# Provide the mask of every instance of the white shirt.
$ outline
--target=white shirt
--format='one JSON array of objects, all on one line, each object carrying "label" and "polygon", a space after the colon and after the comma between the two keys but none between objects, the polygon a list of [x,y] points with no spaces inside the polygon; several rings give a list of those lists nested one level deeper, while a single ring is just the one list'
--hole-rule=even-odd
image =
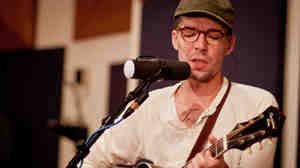
[{"label": "white shirt", "polygon": [[[217,106],[225,93],[228,86],[228,81],[225,77],[222,87],[218,94],[211,104],[209,108],[204,111],[193,128],[188,128],[179,120],[175,107],[174,94],[180,83],[172,86],[150,92],[149,98],[129,117],[117,125],[105,131],[105,132],[91,148],[90,154],[85,158],[83,167],[88,168],[96,168],[111,167],[116,164],[135,164],[138,159],[147,159],[152,161],[155,165],[165,168],[178,168],[184,165],[197,138],[203,127],[208,116],[214,113]],[[243,122],[253,118],[261,113],[271,105],[277,107],[278,105],[273,95],[267,91],[256,87],[232,82],[232,87],[220,113],[211,134],[219,139],[233,130],[237,123]],[[252,147],[253,154],[246,151],[241,151],[234,149],[227,151],[224,155],[224,159],[230,168],[250,168],[254,167],[259,168],[272,168],[276,147],[276,143],[269,143],[265,139],[262,143],[263,149],[259,150],[259,145],[255,143]],[[205,148],[211,146],[207,142]]]}]

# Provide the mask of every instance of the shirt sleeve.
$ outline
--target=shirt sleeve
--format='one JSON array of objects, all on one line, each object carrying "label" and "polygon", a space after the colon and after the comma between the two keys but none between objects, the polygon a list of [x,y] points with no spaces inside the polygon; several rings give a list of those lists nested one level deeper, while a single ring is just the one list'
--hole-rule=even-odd
[{"label": "shirt sleeve", "polygon": [[258,143],[251,146],[251,150],[252,152],[250,153],[249,149],[245,150],[242,154],[240,165],[240,167],[245,168],[249,168],[253,167],[260,168],[273,168],[274,159],[275,155],[277,140],[278,139],[271,139],[273,140],[268,139],[261,141],[261,144],[258,144]]},{"label": "shirt sleeve", "polygon": [[[247,149],[244,151],[242,153],[239,167],[246,168],[250,168],[254,167],[259,168],[273,168],[274,161],[277,144],[277,138],[269,138],[262,140],[259,145],[259,143],[256,143],[250,147],[252,149]],[[261,98],[257,108],[258,108],[258,113],[261,113],[265,110],[270,106],[278,107],[278,104],[274,96],[269,92],[265,92],[263,96]]]},{"label": "shirt sleeve", "polygon": [[142,146],[140,140],[140,136],[139,123],[143,122],[143,114],[137,109],[133,114],[115,126],[111,127],[112,128],[106,130],[90,149],[90,152],[83,162],[83,168],[105,168],[112,167],[117,164],[132,165],[135,161],[141,150]]}]

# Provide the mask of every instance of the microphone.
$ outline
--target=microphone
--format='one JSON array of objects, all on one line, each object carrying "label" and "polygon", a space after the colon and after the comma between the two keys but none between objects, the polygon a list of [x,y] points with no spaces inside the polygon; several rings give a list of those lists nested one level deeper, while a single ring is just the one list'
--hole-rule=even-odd
[{"label": "microphone", "polygon": [[191,72],[189,64],[185,62],[175,60],[171,60],[152,58],[151,59],[147,58],[148,59],[138,58],[140,59],[131,60],[127,60],[124,64],[123,71],[126,78],[131,79],[129,78],[146,80],[150,79],[169,80],[183,80],[187,79],[190,75]]}]

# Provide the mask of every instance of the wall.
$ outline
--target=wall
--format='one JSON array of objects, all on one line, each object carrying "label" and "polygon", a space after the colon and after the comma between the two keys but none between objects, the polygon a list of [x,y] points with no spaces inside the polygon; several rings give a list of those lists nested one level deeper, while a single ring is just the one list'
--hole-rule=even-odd
[{"label": "wall", "polygon": [[[86,39],[82,41],[73,41],[74,31],[75,1],[65,0],[40,0],[38,4],[37,33],[35,46],[38,48],[49,48],[64,47],[66,52],[64,70],[64,79],[62,105],[62,109],[61,124],[71,124],[75,125],[88,126],[90,133],[99,127],[102,119],[107,112],[109,80],[110,64],[119,64],[129,58],[133,58],[137,56],[139,52],[139,33],[141,9],[141,5],[139,0],[132,0],[131,20],[135,20],[131,24],[131,29],[127,32],[123,32]],[[70,159],[74,156],[76,151],[75,144],[68,139],[63,137],[60,139],[59,160],[58,167],[65,167]],[[75,96],[73,90],[74,88],[75,74],[78,69],[83,69],[86,73],[86,82],[84,86],[76,86],[79,91],[81,104],[80,111],[76,107]],[[135,86],[134,81],[129,81],[128,90]]]},{"label": "wall", "polygon": [[17,48],[33,48],[34,44],[36,16],[36,8],[37,0],[12,0],[8,1],[2,1],[0,8],[0,38],[1,36],[0,45],[0,50],[13,50]]},{"label": "wall", "polygon": [[286,115],[285,128],[284,126],[282,137],[283,137],[282,150],[282,160],[281,167],[285,168],[292,167],[299,167],[299,162],[300,158],[299,151],[297,153],[297,149],[299,149],[299,120],[300,115],[299,104],[300,99],[299,98],[300,93],[299,89],[300,83],[300,65],[299,67],[300,61],[300,28],[299,15],[300,1],[296,0],[288,0],[287,13],[286,36],[285,42],[286,42],[285,48],[285,52],[284,89],[284,101],[283,110]]}]

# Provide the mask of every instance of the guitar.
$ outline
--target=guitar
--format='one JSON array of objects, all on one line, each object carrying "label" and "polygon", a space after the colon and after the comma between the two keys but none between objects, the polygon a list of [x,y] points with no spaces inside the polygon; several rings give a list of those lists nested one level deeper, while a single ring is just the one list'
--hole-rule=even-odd
[{"label": "guitar", "polygon": [[[218,158],[222,156],[225,152],[231,149],[235,149],[244,150],[256,143],[262,141],[263,139],[276,137],[280,135],[282,128],[284,123],[285,117],[283,113],[278,110],[280,109],[270,106],[264,112],[257,116],[245,122],[238,123],[232,131],[222,138],[216,141],[217,142],[206,149],[210,151],[213,157]],[[139,160],[135,165],[129,166],[125,166],[123,167],[142,168],[154,168],[159,167],[154,165],[152,161],[146,160]],[[118,165],[117,167],[122,168],[122,165]]]}]

